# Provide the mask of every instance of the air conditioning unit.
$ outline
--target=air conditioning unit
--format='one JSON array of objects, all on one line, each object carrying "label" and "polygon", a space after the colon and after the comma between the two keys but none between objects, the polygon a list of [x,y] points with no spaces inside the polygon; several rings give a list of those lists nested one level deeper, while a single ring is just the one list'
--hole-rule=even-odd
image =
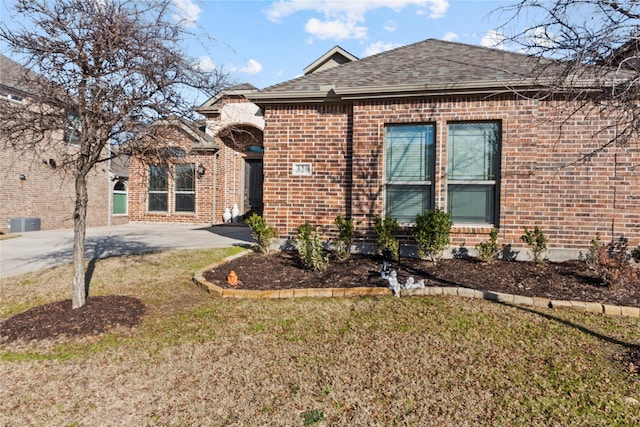
[{"label": "air conditioning unit", "polygon": [[41,219],[32,217],[21,217],[19,218],[9,218],[9,231],[12,233],[33,231],[37,231],[41,229]]}]

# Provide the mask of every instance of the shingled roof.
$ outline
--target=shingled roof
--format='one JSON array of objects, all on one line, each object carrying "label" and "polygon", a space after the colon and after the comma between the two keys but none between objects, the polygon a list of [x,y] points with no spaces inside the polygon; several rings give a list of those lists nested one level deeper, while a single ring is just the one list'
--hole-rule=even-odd
[{"label": "shingled roof", "polygon": [[29,78],[33,78],[34,74],[30,72],[27,68],[0,53],[0,87],[4,87],[8,89],[27,94],[29,91],[28,82]]},{"label": "shingled roof", "polygon": [[271,86],[248,95],[250,99],[260,103],[303,102],[320,102],[332,99],[350,99],[462,92],[471,93],[484,93],[508,90],[515,86],[525,87],[532,84],[534,67],[538,59],[525,55],[507,51],[433,39],[423,41],[378,54]]}]

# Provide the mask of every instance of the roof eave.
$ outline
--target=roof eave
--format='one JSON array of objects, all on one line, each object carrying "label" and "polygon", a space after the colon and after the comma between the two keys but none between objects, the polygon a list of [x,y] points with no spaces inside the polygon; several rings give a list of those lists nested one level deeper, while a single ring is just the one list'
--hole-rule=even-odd
[{"label": "roof eave", "polygon": [[302,103],[321,103],[326,102],[329,100],[335,100],[336,97],[332,87],[328,90],[304,91],[285,91],[261,93],[257,92],[247,96],[250,101],[260,104]]},{"label": "roof eave", "polygon": [[488,94],[497,95],[507,93],[521,93],[546,91],[561,92],[577,88],[586,89],[594,87],[595,83],[590,80],[573,81],[571,87],[563,90],[557,86],[557,81],[550,79],[524,79],[458,82],[435,85],[428,85],[422,84],[406,85],[369,86],[347,87],[334,87],[330,90],[308,91],[290,91],[255,93],[250,96],[250,100],[263,104],[319,103],[372,99],[458,95],[469,95]]}]

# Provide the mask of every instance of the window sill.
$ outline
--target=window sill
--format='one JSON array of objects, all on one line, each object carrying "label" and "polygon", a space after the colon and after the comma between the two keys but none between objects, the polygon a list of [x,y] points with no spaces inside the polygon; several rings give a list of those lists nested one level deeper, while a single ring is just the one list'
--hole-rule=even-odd
[{"label": "window sill", "polygon": [[465,234],[486,234],[490,233],[492,229],[497,228],[491,224],[453,224],[451,231],[453,232]]}]

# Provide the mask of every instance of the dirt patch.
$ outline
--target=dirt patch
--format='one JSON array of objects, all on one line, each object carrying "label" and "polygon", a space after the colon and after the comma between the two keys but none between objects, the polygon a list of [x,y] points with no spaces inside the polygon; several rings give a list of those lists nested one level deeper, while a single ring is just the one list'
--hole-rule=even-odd
[{"label": "dirt patch", "polygon": [[[392,264],[391,268],[397,271],[400,283],[404,283],[409,276],[416,280],[424,280],[426,286],[451,286],[529,296],[543,297],[551,299],[606,303],[615,305],[636,306],[640,305],[640,283],[628,283],[623,286],[605,287],[594,273],[582,261],[570,261],[558,263],[546,262],[538,265],[532,262],[499,261],[483,263],[471,258],[441,260],[435,265],[427,261],[409,258],[402,258]],[[387,287],[388,283],[380,277],[382,259],[378,256],[353,255],[346,261],[331,260],[326,270],[316,273],[301,269],[294,252],[280,252],[265,256],[253,254],[238,258],[205,273],[205,278],[212,283],[227,288],[260,290],[279,289],[340,287],[345,288],[365,286],[376,287]],[[240,283],[237,287],[227,284],[226,278],[232,269],[237,275]]]},{"label": "dirt patch", "polygon": [[145,306],[141,301],[135,298],[124,296],[97,296],[88,298],[85,306],[73,310],[71,300],[60,301],[32,308],[0,323],[0,343],[8,343],[18,340],[32,341],[37,340],[47,340],[62,337],[72,337],[98,335],[118,326],[132,327],[138,324],[145,311]]}]

